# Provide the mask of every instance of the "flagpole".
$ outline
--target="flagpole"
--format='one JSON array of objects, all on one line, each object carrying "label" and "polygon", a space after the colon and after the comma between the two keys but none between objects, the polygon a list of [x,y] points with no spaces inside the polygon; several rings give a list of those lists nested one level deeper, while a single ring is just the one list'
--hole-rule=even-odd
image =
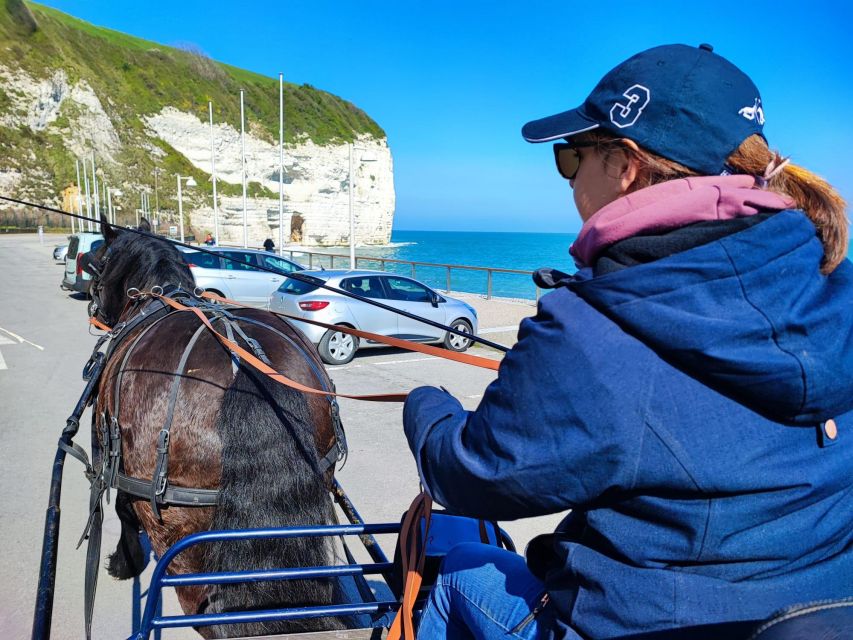
[{"label": "flagpole", "polygon": [[284,234],[283,230],[284,226],[284,194],[283,190],[284,180],[284,105],[283,82],[283,73],[279,73],[279,80],[280,114],[280,147],[279,170],[279,254],[283,256]]},{"label": "flagpole", "polygon": [[210,127],[211,149],[211,168],[213,195],[214,227],[214,237],[216,245],[219,245],[220,238],[219,235],[219,220],[218,211],[217,188],[217,183],[215,163],[215,147],[213,122],[212,101],[209,101],[209,117]]},{"label": "flagpole", "polygon": [[244,91],[240,90],[240,97],[241,123],[241,147],[242,169],[242,191],[243,213],[243,247],[247,249],[248,245],[247,205],[247,196],[245,148],[245,128],[244,105]]},{"label": "flagpole", "polygon": [[[80,176],[80,172],[79,159],[75,158],[75,162],[77,181],[77,201],[78,209],[77,213],[82,216],[83,215],[82,204],[82,194]],[[72,225],[72,234],[74,234],[74,217],[71,221]],[[82,233],[82,222],[80,225]]]}]

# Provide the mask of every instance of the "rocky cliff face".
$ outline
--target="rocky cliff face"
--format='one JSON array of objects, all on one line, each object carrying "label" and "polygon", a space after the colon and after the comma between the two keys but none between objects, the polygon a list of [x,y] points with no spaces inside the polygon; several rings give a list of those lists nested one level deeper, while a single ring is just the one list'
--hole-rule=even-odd
[{"label": "rocky cliff face", "polygon": [[[167,47],[86,23],[48,7],[13,0],[0,3],[0,193],[52,206],[62,206],[61,192],[76,181],[75,160],[85,160],[90,173],[93,154],[96,159],[99,191],[109,185],[119,224],[135,224],[140,207],[147,206],[151,214],[159,207],[163,226],[178,225],[176,175],[192,176],[199,185],[183,191],[184,226],[187,233],[214,231],[208,99],[213,102],[220,241],[242,243],[244,215],[239,125],[239,93],[245,91],[248,200],[245,208],[250,245],[259,246],[267,236],[278,242],[280,225],[285,240],[310,245],[332,245],[349,243],[349,144],[355,145],[353,210],[358,244],[383,243],[389,241],[395,204],[392,159],[383,130],[355,105],[307,84],[284,83],[285,119],[284,216],[279,217],[278,81],[213,61],[197,51]],[[41,216],[37,210],[0,204],[0,219]]]},{"label": "rocky cliff face", "polygon": [[[302,244],[327,246],[349,243],[349,181],[348,145],[316,145],[308,139],[299,144],[285,144],[284,160],[284,239]],[[386,140],[361,135],[353,146],[353,209],[357,244],[384,244],[390,240],[395,202],[392,158]],[[211,175],[211,134],[209,125],[193,115],[169,107],[144,120],[151,133],[179,152],[197,168]],[[256,182],[277,195],[279,187],[279,145],[247,132],[245,144],[247,182]],[[229,124],[214,124],[213,134],[217,182],[241,185],[241,143],[239,130]],[[277,198],[249,198],[246,207],[250,244],[260,244],[265,237],[279,238],[279,202]],[[239,243],[243,238],[243,197],[219,197],[220,241]],[[194,206],[192,225],[205,231],[214,231],[214,211],[211,201]]]}]

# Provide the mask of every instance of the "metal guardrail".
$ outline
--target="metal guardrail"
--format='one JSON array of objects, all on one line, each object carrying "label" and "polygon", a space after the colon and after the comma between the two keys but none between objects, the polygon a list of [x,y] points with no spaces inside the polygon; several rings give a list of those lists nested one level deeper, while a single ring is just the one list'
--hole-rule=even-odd
[{"label": "metal guardrail", "polygon": [[[486,286],[486,299],[492,299],[493,277],[496,273],[532,276],[533,271],[439,263],[431,263],[370,256],[355,256],[355,263],[351,268],[358,268],[360,262],[380,263],[380,270],[385,271],[386,263],[409,265],[412,279],[417,277],[417,267],[440,268],[445,269],[446,280],[445,292],[451,292],[452,270],[462,270],[482,272],[486,272],[487,281]],[[345,268],[350,267],[350,258],[348,254],[339,254],[283,249],[282,254],[288,254],[291,260],[304,262],[304,255],[308,258],[308,268],[314,268],[316,259],[316,266],[322,266],[331,269],[336,268],[335,259],[341,259],[338,268]],[[540,295],[540,290],[535,284],[535,298],[538,302]]]}]

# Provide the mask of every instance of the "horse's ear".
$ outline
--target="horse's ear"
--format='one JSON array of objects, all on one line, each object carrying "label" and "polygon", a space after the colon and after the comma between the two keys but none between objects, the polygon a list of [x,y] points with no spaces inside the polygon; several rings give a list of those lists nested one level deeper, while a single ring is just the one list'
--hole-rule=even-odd
[{"label": "horse's ear", "polygon": [[144,217],[142,217],[139,225],[138,229],[147,233],[151,233],[151,227],[149,221]]},{"label": "horse's ear", "polygon": [[111,225],[103,213],[101,213],[101,233],[104,238],[107,245],[111,244],[117,237],[118,233],[115,228]]}]

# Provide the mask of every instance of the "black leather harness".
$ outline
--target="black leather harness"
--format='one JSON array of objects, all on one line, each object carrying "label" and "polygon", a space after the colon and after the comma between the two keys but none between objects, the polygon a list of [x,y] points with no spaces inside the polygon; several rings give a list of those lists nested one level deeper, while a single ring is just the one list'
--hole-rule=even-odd
[{"label": "black leather harness", "polygon": [[[109,504],[111,488],[124,492],[138,499],[148,499],[155,517],[161,518],[161,509],[169,507],[213,507],[218,505],[219,491],[215,489],[189,488],[172,484],[168,480],[170,432],[181,381],[189,356],[206,327],[202,325],[194,332],[182,353],[173,375],[166,416],[157,441],[155,468],[152,479],[140,479],[126,475],[122,469],[121,427],[119,421],[121,387],[130,357],[143,337],[171,313],[172,309],[158,297],[148,298],[141,294],[133,298],[138,310],[128,321],[121,323],[99,339],[83,372],[84,379],[90,379],[92,372],[99,374],[105,367],[95,367],[96,363],[107,362],[119,346],[135,331],[142,327],[124,354],[116,376],[113,404],[109,415],[103,410],[97,420],[99,440],[93,431],[92,446],[92,464],[82,448],[74,442],[69,445],[60,442],[60,447],[84,464],[90,484],[90,514],[77,547],[88,537],[85,589],[85,614],[87,639],[90,633],[101,545],[102,503],[105,494]],[[182,301],[185,306],[194,306],[211,316],[211,323],[221,322],[230,340],[242,339],[258,359],[271,366],[271,362],[258,341],[248,336],[239,323],[245,323],[265,328],[295,347],[312,369],[323,391],[334,393],[334,384],[329,388],[319,366],[296,341],[276,328],[255,319],[236,316],[226,307],[208,302],[176,287],[167,287],[161,295]],[[320,461],[319,472],[324,473],[347,456],[347,444],[337,401],[333,395],[328,395],[336,442]],[[235,375],[239,366],[239,358],[232,353],[232,368]],[[94,396],[89,400],[94,406]]]}]

